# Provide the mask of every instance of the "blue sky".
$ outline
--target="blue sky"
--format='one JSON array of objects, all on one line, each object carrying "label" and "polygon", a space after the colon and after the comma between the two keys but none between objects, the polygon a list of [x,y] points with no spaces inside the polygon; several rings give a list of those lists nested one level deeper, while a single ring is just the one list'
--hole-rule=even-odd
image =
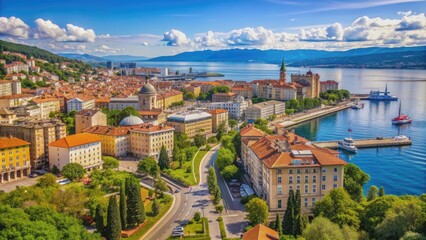
[{"label": "blue sky", "polygon": [[95,55],[124,54],[154,56],[175,54],[184,51],[211,49],[244,48],[273,49],[298,49],[302,48],[317,49],[341,50],[359,47],[380,46],[413,46],[426,44],[426,18],[424,13],[426,6],[425,0],[376,0],[324,1],[270,0],[227,0],[135,1],[84,1],[78,0],[68,1],[48,0],[42,1],[0,0],[0,39],[34,45],[56,52],[66,52],[87,53]]}]

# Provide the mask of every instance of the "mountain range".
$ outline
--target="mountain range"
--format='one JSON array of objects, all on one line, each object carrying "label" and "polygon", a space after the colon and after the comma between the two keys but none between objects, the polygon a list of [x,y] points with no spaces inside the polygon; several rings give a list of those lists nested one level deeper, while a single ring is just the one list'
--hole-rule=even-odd
[{"label": "mountain range", "polygon": [[72,59],[78,60],[86,62],[95,63],[111,61],[116,62],[121,62],[138,61],[142,61],[148,59],[147,57],[143,56],[122,55],[118,55],[96,56],[88,54],[65,53],[58,53],[58,55]]}]

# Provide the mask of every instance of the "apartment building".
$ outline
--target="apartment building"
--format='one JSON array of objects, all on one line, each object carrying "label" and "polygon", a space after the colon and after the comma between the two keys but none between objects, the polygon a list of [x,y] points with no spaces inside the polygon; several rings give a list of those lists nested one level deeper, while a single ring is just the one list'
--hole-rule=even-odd
[{"label": "apartment building", "polygon": [[331,80],[326,80],[328,81],[321,81],[320,84],[320,92],[327,92],[329,90],[338,90],[339,83],[335,81]]},{"label": "apartment building", "polygon": [[83,129],[82,132],[97,135],[100,139],[101,137],[102,154],[117,157],[123,156],[127,156],[130,152],[130,131],[131,127],[123,127],[101,126],[97,125],[95,126],[91,126]]},{"label": "apartment building", "polygon": [[130,151],[131,155],[138,157],[142,159],[149,157],[153,157],[154,159],[158,159],[162,145],[166,148],[168,154],[171,158],[173,152],[174,140],[174,132],[175,128],[161,124],[161,125],[144,124],[139,127],[131,128],[130,131]]},{"label": "apartment building", "polygon": [[7,74],[18,73],[22,71],[29,72],[29,66],[27,64],[17,61],[16,61],[9,64],[4,65],[4,69],[5,69]]},{"label": "apartment building", "polygon": [[186,134],[190,138],[195,136],[197,134],[201,134],[206,135],[212,133],[212,115],[206,112],[196,110],[194,111],[179,112],[168,116],[166,124],[174,128],[178,132]]},{"label": "apartment building", "polygon": [[107,119],[106,114],[105,114],[101,111],[97,109],[86,109],[76,113],[75,118],[75,127],[76,133],[81,133],[83,129],[93,126],[99,125],[102,126],[107,126]]},{"label": "apartment building", "polygon": [[245,114],[245,120],[254,122],[257,118],[267,119],[273,115],[279,116],[285,114],[285,103],[283,102],[278,101],[274,100],[270,100],[270,101],[263,102],[251,105],[251,106],[246,109]]},{"label": "apartment building", "polygon": [[235,119],[241,119],[244,117],[244,113],[248,106],[249,106],[249,102],[245,100],[243,96],[237,96],[237,97],[234,101],[226,102],[217,102],[209,103],[207,106],[207,110],[222,109],[224,109],[228,111],[229,115],[230,118]]},{"label": "apartment building", "polygon": [[79,134],[71,135],[50,143],[48,146],[49,150],[49,167],[52,169],[55,165],[60,171],[67,163],[77,163],[81,165],[90,172],[95,169],[102,169],[102,159],[101,138],[95,135],[87,133],[81,133]]},{"label": "apartment building", "polygon": [[15,112],[7,108],[0,107],[0,124],[12,124],[14,120],[17,120]]},{"label": "apartment building", "polygon": [[30,159],[32,168],[37,169],[47,167],[48,163],[49,151],[48,144],[66,136],[66,125],[59,120],[55,119],[31,120],[25,119],[15,121],[13,124],[0,124],[0,136],[12,136],[23,140],[31,143],[30,148]]},{"label": "apartment building", "polygon": [[207,112],[212,115],[212,128],[213,132],[216,132],[219,126],[223,121],[225,125],[226,130],[228,127],[228,111],[223,109],[214,109]]},{"label": "apartment building", "polygon": [[212,102],[226,102],[233,101],[237,96],[237,94],[233,92],[228,92],[226,93],[214,93],[212,96]]},{"label": "apartment building", "polygon": [[0,137],[0,184],[12,181],[28,176],[31,167],[30,162],[29,142],[17,138],[11,137]]},{"label": "apartment building", "polygon": [[0,107],[5,107],[10,108],[28,105],[30,100],[36,97],[36,96],[29,94],[14,94],[16,95],[0,96]]},{"label": "apartment building", "polygon": [[307,140],[288,131],[284,131],[282,135],[271,135],[265,136],[248,145],[242,145],[248,153],[242,155],[247,166],[247,173],[251,181],[252,186],[257,195],[264,199],[268,204],[270,211],[284,211],[287,204],[288,194],[290,190],[299,190],[301,194],[302,211],[309,214],[316,201],[320,200],[331,189],[343,187],[343,183],[344,167],[347,163],[338,157],[338,152],[333,150],[317,147]]},{"label": "apartment building", "polygon": [[68,113],[72,111],[80,112],[82,110],[95,108],[95,99],[92,97],[88,97],[84,96],[86,97],[79,97],[73,98],[67,101],[67,111]]},{"label": "apartment building", "polygon": [[48,119],[51,112],[60,112],[60,100],[56,98],[35,98],[31,100],[32,102],[33,103],[40,108],[40,118],[43,119]]},{"label": "apartment building", "polygon": [[0,80],[0,96],[5,96],[12,95],[12,85],[11,81],[5,80]]}]

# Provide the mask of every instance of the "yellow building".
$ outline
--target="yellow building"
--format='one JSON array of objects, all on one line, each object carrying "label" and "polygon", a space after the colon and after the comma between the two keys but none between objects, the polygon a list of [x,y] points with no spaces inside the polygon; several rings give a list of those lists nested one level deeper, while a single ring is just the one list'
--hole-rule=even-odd
[{"label": "yellow building", "polygon": [[201,134],[206,135],[212,133],[212,115],[206,112],[202,111],[190,111],[186,112],[179,112],[168,116],[166,124],[173,127],[178,132],[186,134],[190,138],[195,136],[197,134]]},{"label": "yellow building", "polygon": [[315,74],[310,70],[305,74],[291,74],[291,83],[296,83],[302,85],[302,86],[307,88],[307,90],[306,95],[300,96],[301,97],[306,98],[304,97],[312,98],[319,97],[320,91],[320,78],[319,74],[315,73]]},{"label": "yellow building", "polygon": [[140,158],[153,157],[154,159],[158,159],[160,151],[163,145],[165,147],[169,156],[172,156],[173,149],[174,143],[174,128],[169,126],[159,125],[145,124],[137,128],[130,128],[130,151],[132,155]]},{"label": "yellow building", "polygon": [[163,110],[167,109],[168,108],[174,103],[182,102],[183,100],[183,93],[177,90],[171,89],[166,92],[160,93],[157,94],[157,107]]},{"label": "yellow building", "polygon": [[129,133],[129,127],[122,127],[102,126],[96,125],[98,126],[93,126],[83,129],[81,132],[94,134],[101,138],[102,154],[117,157],[122,156],[126,156],[130,150]]},{"label": "yellow building", "polygon": [[25,176],[28,176],[31,167],[30,162],[30,154],[29,149],[30,143],[26,141],[17,138],[11,137],[0,137],[0,160],[1,158],[0,167],[0,183],[3,183],[19,179]]},{"label": "yellow building", "polygon": [[208,113],[212,115],[212,128],[213,132],[216,132],[220,124],[223,122],[225,123],[225,129],[227,129],[228,125],[228,111],[224,109],[213,109],[215,110],[210,110]]}]

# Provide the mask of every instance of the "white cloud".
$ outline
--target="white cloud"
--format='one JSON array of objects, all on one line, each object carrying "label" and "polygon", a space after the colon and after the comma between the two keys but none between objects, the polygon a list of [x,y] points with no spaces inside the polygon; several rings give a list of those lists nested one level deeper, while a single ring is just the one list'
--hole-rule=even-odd
[{"label": "white cloud", "polygon": [[35,21],[35,26],[34,33],[33,37],[37,39],[52,39],[56,41],[67,42],[65,41],[86,42],[94,42],[96,37],[95,32],[91,29],[85,29],[81,27],[71,24],[67,24],[65,29],[61,28],[50,20],[45,20],[40,18]]},{"label": "white cloud", "polygon": [[0,35],[12,36],[26,39],[27,38],[28,38],[30,27],[26,24],[19,18],[13,17],[13,16],[8,18],[4,17],[0,17]]},{"label": "white cloud", "polygon": [[144,46],[148,46],[149,45],[148,42],[142,42],[141,45]]},{"label": "white cloud", "polygon": [[107,54],[113,54],[118,53],[123,51],[125,49],[117,48],[112,48],[106,45],[102,45],[98,48],[96,48],[92,51],[96,53]]},{"label": "white cloud", "polygon": [[254,28],[246,27],[248,28],[239,29],[231,31],[230,35],[227,40],[228,45],[234,46],[245,45],[272,45],[274,44],[276,40],[276,36],[272,31],[272,30],[265,29],[264,27],[258,27]]},{"label": "white cloud", "polygon": [[426,17],[424,13],[416,15],[414,15],[408,14],[410,15],[404,15],[401,22],[400,23],[397,30],[402,31],[415,30],[419,30],[426,29]]},{"label": "white cloud", "polygon": [[175,29],[173,29],[169,31],[164,33],[162,41],[166,41],[168,46],[181,46],[186,45],[191,42],[190,41],[183,32],[180,31]]},{"label": "white cloud", "polygon": [[226,44],[224,42],[223,35],[225,34],[221,33],[217,33],[210,31],[209,31],[206,33],[196,35],[195,40],[194,40],[196,45],[198,46],[205,47],[215,47],[226,46]]}]

